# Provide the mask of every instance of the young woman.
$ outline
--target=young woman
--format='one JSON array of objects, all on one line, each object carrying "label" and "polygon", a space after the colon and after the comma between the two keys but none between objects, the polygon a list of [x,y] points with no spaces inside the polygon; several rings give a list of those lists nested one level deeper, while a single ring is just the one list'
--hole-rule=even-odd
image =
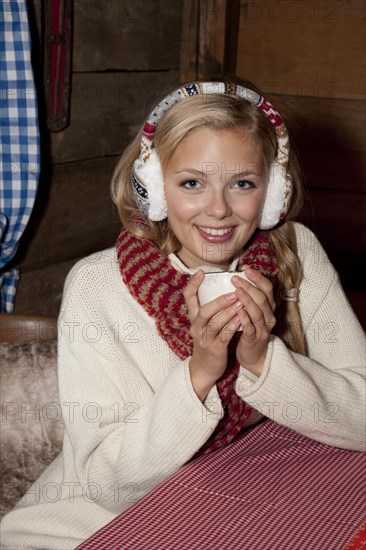
[{"label": "young woman", "polygon": [[[237,84],[200,82],[183,85],[159,102],[117,166],[112,188],[123,226],[116,246],[77,263],[68,276],[59,321],[59,375],[60,399],[66,426],[63,451],[4,520],[2,538],[4,548],[72,549],[192,458],[224,447],[266,417],[320,442],[347,449],[365,450],[365,405],[364,334],[344,295],[337,275],[315,236],[304,226],[293,221],[303,201],[299,171],[283,120],[274,107],[254,90]],[[207,272],[219,271],[244,271],[253,284],[233,276],[235,290],[201,307],[197,292]]]}]

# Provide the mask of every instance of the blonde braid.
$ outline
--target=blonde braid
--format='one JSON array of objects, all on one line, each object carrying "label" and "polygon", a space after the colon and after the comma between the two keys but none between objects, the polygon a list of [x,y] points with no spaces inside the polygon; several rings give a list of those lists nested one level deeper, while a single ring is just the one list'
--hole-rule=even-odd
[{"label": "blonde braid", "polygon": [[276,303],[279,303],[276,313],[277,322],[275,327],[273,333],[280,337],[292,351],[305,355],[307,355],[306,346],[300,313],[297,301],[286,301],[281,299],[281,291],[292,289],[298,289],[302,278],[302,266],[297,254],[296,245],[296,238],[294,228],[292,222],[286,222],[278,228],[268,231],[271,244],[276,253],[279,270],[278,278],[279,280],[279,286],[276,297]]}]

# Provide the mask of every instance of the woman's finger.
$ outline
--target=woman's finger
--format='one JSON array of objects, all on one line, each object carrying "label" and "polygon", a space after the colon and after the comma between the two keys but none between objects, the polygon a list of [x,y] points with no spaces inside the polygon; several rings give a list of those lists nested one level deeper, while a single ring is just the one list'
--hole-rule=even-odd
[{"label": "woman's finger", "polygon": [[269,324],[273,321],[274,317],[273,311],[270,305],[267,297],[263,292],[253,288],[248,288],[251,284],[247,282],[247,287],[244,288],[245,285],[238,286],[236,292],[238,298],[243,304],[253,321],[258,322],[262,319],[268,324]]},{"label": "woman's finger", "polygon": [[[198,296],[198,289],[204,278],[204,273],[200,270],[190,279],[183,292],[189,312],[189,317],[192,324],[195,319],[202,329],[210,322],[216,322],[222,326],[222,324],[227,322],[235,315],[235,307],[229,308],[237,301],[237,307],[242,305],[238,301],[235,292],[225,294],[200,307]],[[219,313],[227,311],[221,315]],[[214,316],[216,320],[212,320]]]},{"label": "woman's finger", "polygon": [[238,312],[238,316],[240,320],[244,337],[251,342],[255,342],[257,340],[257,336],[259,327],[252,323],[252,322],[250,318],[245,309],[243,309]]},{"label": "woman's finger", "polygon": [[204,273],[201,269],[190,278],[190,279],[183,291],[183,295],[185,299],[188,309],[188,315],[191,322],[196,318],[199,308],[198,289],[204,279]]},{"label": "woman's finger", "polygon": [[[273,294],[273,286],[271,282],[263,275],[257,270],[255,270],[247,266],[245,266],[244,270],[247,277],[253,282],[255,286],[252,285],[240,277],[235,277],[236,285],[232,279],[234,286],[239,285],[250,293],[256,289],[262,291],[266,296],[273,312],[276,306]],[[256,293],[252,293],[253,297],[257,294]]]},{"label": "woman's finger", "polygon": [[[265,315],[262,309],[255,301],[251,295],[247,291],[242,288],[237,288],[236,294],[238,298],[243,305],[245,310],[249,316],[250,320],[256,323],[260,323],[265,321]],[[267,305],[267,309],[270,311],[269,305]]]},{"label": "woman's finger", "polygon": [[236,293],[244,308],[250,320],[258,329],[259,326],[261,330],[266,327],[271,330],[275,324],[276,321],[272,310],[265,295],[259,291],[261,295],[255,294],[255,297],[241,287],[238,287]]},{"label": "woman's finger", "polygon": [[[232,281],[237,290],[241,289],[245,291],[252,299],[256,304],[263,312],[266,321],[272,319],[275,306],[272,292],[270,292],[269,297],[263,290],[258,287],[254,287],[253,285],[239,277],[235,277]],[[271,285],[269,281],[267,282]]]},{"label": "woman's finger", "polygon": [[[210,316],[206,326],[204,323],[203,326],[207,332],[216,337],[219,336],[222,343],[227,343],[238,329],[240,325],[240,321],[238,317],[238,311],[243,308],[242,302],[238,301],[234,293],[235,302],[226,303],[225,307],[213,316]],[[203,312],[202,318],[205,318],[206,312]],[[221,303],[220,307],[222,308],[222,299]]]}]

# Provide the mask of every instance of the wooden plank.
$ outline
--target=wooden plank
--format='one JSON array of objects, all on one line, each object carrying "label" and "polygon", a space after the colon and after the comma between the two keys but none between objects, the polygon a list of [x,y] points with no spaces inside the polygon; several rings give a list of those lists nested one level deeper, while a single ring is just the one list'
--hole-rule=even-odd
[{"label": "wooden plank", "polygon": [[113,70],[144,71],[166,70],[179,67],[183,0],[100,0],[93,2],[86,0],[73,1],[74,14],[73,71],[89,72]]},{"label": "wooden plank", "polygon": [[365,195],[353,193],[335,192],[314,189],[310,189],[309,196],[300,220],[312,230],[321,242],[330,260],[338,272],[344,289],[357,291],[366,290],[364,273],[366,262],[366,234],[365,230],[366,220],[366,199]]},{"label": "wooden plank", "polygon": [[184,0],[182,23],[182,39],[180,57],[180,78],[182,82],[196,81],[198,73],[198,53],[197,49],[199,32],[199,0]]},{"label": "wooden plank", "polygon": [[366,172],[366,110],[364,101],[292,96],[281,96],[275,95],[270,97],[282,115],[288,120],[288,126],[293,136],[306,180],[309,185],[332,190],[340,190],[356,192],[366,192],[364,176]]},{"label": "wooden plank", "polygon": [[237,37],[240,8],[240,0],[212,0],[208,2],[204,0],[185,0],[183,14],[181,60],[181,81],[191,81],[197,79],[204,79],[219,78],[226,74],[234,74],[236,63]]},{"label": "wooden plank", "polygon": [[43,268],[32,271],[21,273],[20,279],[16,293],[14,313],[25,315],[42,315],[54,317],[58,316],[61,304],[64,284],[67,275],[73,266],[80,258],[73,258],[72,260],[56,263]]},{"label": "wooden plank", "polygon": [[224,77],[228,76],[235,75],[236,69],[237,58],[240,12],[240,0],[227,0],[226,17],[225,44],[225,49],[223,75]]},{"label": "wooden plank", "polygon": [[198,78],[202,79],[217,78],[222,76],[224,68],[225,50],[226,12],[227,0],[212,0],[208,2],[204,0],[200,0],[199,7],[199,28],[198,51]]},{"label": "wooden plank", "polygon": [[110,197],[109,188],[112,173],[119,157],[112,157],[80,162],[63,164],[54,166],[51,181],[42,182],[31,218],[23,236],[14,262],[21,270],[23,274],[32,270],[80,257],[113,245],[121,226],[117,211]]},{"label": "wooden plank", "polygon": [[360,101],[340,99],[300,97],[294,95],[286,96],[272,95],[273,102],[279,110],[289,121],[302,145],[309,149],[317,148],[321,145],[338,153],[343,151],[366,152],[366,116],[365,101]]},{"label": "wooden plank", "polygon": [[318,150],[307,150],[303,148],[300,142],[299,147],[298,155],[306,184],[311,188],[326,189],[330,191],[340,191],[362,193],[366,193],[365,183],[366,165],[366,154],[356,153],[345,151],[341,154],[337,154],[331,150],[329,151],[325,150],[325,146]]},{"label": "wooden plank", "polygon": [[321,241],[327,251],[336,256],[344,254],[348,257],[352,255],[359,264],[360,258],[365,259],[366,253],[366,195],[364,194],[339,192],[316,189],[309,189],[309,196],[311,204],[307,203],[302,218],[306,225],[312,228]]},{"label": "wooden plank", "polygon": [[366,99],[366,78],[364,45],[366,37],[366,3],[362,0],[333,1],[325,0],[302,0],[267,2],[241,0],[240,26],[238,44],[237,73],[240,77],[254,81],[264,92],[290,95],[358,99]]},{"label": "wooden plank", "polygon": [[152,73],[108,73],[74,74],[72,88],[70,126],[63,131],[51,134],[51,159],[53,163],[58,163],[118,154],[136,134],[137,128],[141,125],[157,98],[178,84],[179,76],[178,70]]}]

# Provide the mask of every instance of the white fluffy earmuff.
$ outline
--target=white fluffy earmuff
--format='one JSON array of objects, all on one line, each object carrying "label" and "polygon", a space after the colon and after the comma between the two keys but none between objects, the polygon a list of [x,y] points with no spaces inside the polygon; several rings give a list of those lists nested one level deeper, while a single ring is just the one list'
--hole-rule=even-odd
[{"label": "white fluffy earmuff", "polygon": [[264,204],[262,209],[260,222],[259,224],[259,228],[264,230],[273,228],[285,215],[284,208],[284,199],[286,195],[286,191],[291,183],[284,167],[280,165],[277,161],[273,161],[270,168],[269,179]]},{"label": "white fluffy earmuff", "polygon": [[134,162],[133,171],[139,182],[143,183],[147,193],[148,201],[146,205],[147,211],[143,211],[151,221],[161,221],[167,217],[167,207],[164,190],[164,182],[160,162],[156,153],[153,149],[150,154],[150,158],[144,164],[138,159]]}]

